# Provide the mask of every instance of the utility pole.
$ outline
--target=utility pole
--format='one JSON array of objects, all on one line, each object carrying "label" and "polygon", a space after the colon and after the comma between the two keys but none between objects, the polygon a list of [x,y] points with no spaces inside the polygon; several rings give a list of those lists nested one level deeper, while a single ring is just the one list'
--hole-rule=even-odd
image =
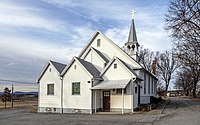
[{"label": "utility pole", "polygon": [[13,95],[14,97],[13,90],[14,92],[13,83],[12,85],[12,90],[11,103],[11,107],[13,107]]}]

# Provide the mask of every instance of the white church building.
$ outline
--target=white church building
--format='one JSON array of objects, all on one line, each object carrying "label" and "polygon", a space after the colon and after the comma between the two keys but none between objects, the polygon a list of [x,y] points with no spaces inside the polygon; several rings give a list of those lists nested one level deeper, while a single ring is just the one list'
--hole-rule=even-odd
[{"label": "white church building", "polygon": [[128,112],[133,112],[135,108],[137,108],[139,104],[146,104],[150,103],[150,97],[155,96],[156,90],[156,85],[157,79],[153,73],[147,71],[138,61],[138,52],[139,44],[137,40],[135,27],[134,23],[134,19],[132,19],[131,25],[129,33],[128,40],[125,44],[124,50],[121,48],[100,31],[96,31],[96,32],[85,46],[77,57],[75,57],[66,65],[56,62],[50,60],[45,66],[37,79],[39,86],[38,112],[65,113],[87,113],[91,114],[102,111],[119,111],[123,113]]}]

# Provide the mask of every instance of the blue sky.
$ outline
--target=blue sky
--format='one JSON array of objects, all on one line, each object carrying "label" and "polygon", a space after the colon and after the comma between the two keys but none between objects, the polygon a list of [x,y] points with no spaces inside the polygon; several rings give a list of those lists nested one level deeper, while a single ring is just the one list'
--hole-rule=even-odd
[{"label": "blue sky", "polygon": [[48,61],[50,59],[64,63],[68,63],[72,57],[77,55],[95,32],[97,30],[101,31],[117,44],[122,47],[127,40],[131,19],[131,15],[130,13],[133,8],[136,12],[135,17],[135,22],[138,40],[141,45],[154,51],[163,51],[171,48],[171,41],[167,32],[163,30],[164,24],[164,14],[166,13],[169,2],[169,0],[128,0],[124,1],[120,0],[1,0],[0,9],[0,59],[1,57],[0,66],[0,79],[6,79],[27,82],[34,82],[44,66]]}]

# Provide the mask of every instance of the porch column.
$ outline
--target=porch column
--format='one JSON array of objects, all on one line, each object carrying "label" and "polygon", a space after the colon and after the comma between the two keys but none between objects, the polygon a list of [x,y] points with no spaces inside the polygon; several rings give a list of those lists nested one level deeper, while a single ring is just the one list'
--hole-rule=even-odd
[{"label": "porch column", "polygon": [[122,114],[124,114],[124,89],[122,87]]},{"label": "porch column", "polygon": [[97,112],[96,109],[96,90],[94,90],[94,99],[95,97],[94,101],[95,101],[94,103],[95,107],[94,105],[95,109],[95,114]]}]

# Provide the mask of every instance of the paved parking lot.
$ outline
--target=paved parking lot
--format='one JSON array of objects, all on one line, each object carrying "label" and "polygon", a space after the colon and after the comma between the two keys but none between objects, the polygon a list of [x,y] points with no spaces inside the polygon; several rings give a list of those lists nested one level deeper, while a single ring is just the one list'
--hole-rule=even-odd
[{"label": "paved parking lot", "polygon": [[26,107],[13,109],[4,110],[0,110],[0,125],[166,125],[173,125],[171,124],[178,125],[199,125],[200,121],[200,102],[179,98],[171,98],[171,100],[169,104],[164,111],[163,114],[157,113],[153,113],[131,114],[123,115],[117,114],[119,115],[100,114],[96,115],[78,114],[56,114],[30,113],[26,111],[31,108],[30,107]]},{"label": "paved parking lot", "polygon": [[153,124],[158,125],[200,125],[200,100],[193,100],[185,98],[179,98],[174,97],[170,98],[170,101],[163,113],[165,115],[159,118],[161,119],[157,121]]},{"label": "paved parking lot", "polygon": [[1,110],[0,113],[0,124],[5,125],[47,125],[45,124],[52,125],[100,125],[126,125],[133,125],[131,124],[137,125],[141,125],[139,124],[146,125],[152,125],[154,121],[158,117],[155,115],[133,114],[131,115],[110,115],[108,114],[104,115],[102,114],[98,115],[78,114],[55,114],[31,113],[25,112],[31,107],[26,107],[22,108],[13,109],[5,110]]}]

